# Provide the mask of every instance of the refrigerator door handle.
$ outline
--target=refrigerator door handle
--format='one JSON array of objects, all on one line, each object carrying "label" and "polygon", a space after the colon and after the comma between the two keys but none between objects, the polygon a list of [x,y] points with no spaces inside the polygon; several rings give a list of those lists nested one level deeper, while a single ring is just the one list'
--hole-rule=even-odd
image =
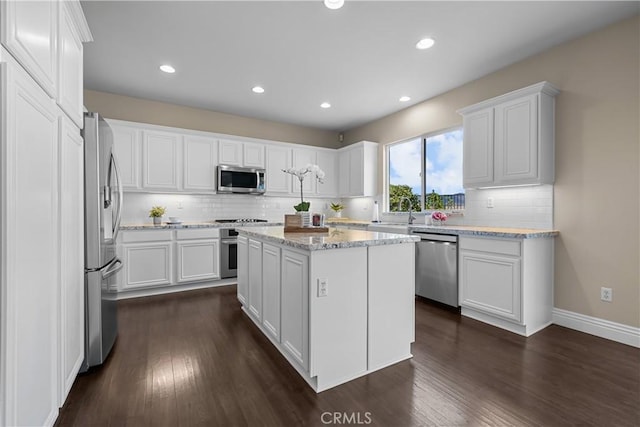
[{"label": "refrigerator door handle", "polygon": [[112,261],[103,268],[102,274],[102,278],[105,279],[113,275],[119,271],[123,268],[123,262],[117,257],[115,257]]},{"label": "refrigerator door handle", "polygon": [[111,167],[115,173],[116,183],[118,191],[118,203],[116,219],[113,230],[113,240],[115,241],[118,234],[119,228],[121,222],[123,201],[123,187],[119,170],[117,164],[116,160],[112,152],[110,163],[110,174],[111,172]]}]

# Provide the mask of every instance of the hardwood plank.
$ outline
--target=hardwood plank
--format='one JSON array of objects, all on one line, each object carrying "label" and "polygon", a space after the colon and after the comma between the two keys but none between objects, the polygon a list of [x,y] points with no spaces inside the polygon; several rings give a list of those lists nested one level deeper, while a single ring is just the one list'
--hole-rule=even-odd
[{"label": "hardwood plank", "polygon": [[78,377],[56,424],[60,426],[170,426],[321,426],[334,415],[356,417],[363,422],[369,417],[375,426],[474,425],[593,425],[640,426],[640,350],[557,326],[552,326],[527,339],[459,315],[420,299],[416,299],[416,341],[412,347],[414,358],[316,395],[239,308],[235,286],[229,286],[119,302],[120,334],[112,354],[104,365]]}]

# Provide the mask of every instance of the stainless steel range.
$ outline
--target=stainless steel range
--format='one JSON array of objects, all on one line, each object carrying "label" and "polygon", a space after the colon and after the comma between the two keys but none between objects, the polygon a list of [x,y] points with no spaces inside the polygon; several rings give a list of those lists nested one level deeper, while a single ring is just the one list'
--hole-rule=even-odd
[{"label": "stainless steel range", "polygon": [[[221,278],[230,278],[237,277],[237,238],[238,234],[235,228],[220,228],[220,242],[221,246],[220,255],[220,264]],[[240,219],[223,219],[213,220],[217,223],[234,224],[258,223],[267,222],[267,220],[250,218],[242,218]]]}]

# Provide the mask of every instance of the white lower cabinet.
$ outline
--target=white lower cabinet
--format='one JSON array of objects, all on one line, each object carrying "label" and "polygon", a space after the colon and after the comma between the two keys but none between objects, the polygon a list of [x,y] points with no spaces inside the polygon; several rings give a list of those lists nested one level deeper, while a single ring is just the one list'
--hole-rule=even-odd
[{"label": "white lower cabinet", "polygon": [[249,262],[248,275],[248,290],[249,302],[248,306],[250,314],[254,316],[260,323],[262,319],[262,244],[260,241],[249,239],[248,244],[248,258]]},{"label": "white lower cabinet", "polygon": [[281,342],[286,352],[302,367],[305,372],[309,370],[309,342],[308,305],[309,297],[308,293],[309,287],[309,257],[300,253],[289,250],[282,250],[281,304]]},{"label": "white lower cabinet", "polygon": [[124,261],[125,266],[115,279],[117,292],[122,296],[133,291],[143,291],[155,288],[165,288],[216,280],[220,279],[220,251],[219,230],[215,228],[205,228],[201,229],[189,229],[127,230],[120,233],[118,244],[118,253]]},{"label": "white lower cabinet", "polygon": [[263,293],[262,298],[263,302],[262,311],[263,315],[262,324],[267,332],[278,342],[280,342],[280,311],[281,307],[280,302],[281,294],[280,285],[281,251],[279,247],[265,243],[262,245],[262,277]]},{"label": "white lower cabinet", "polygon": [[237,241],[237,295],[238,299],[242,305],[246,305],[248,302],[248,272],[249,268],[248,259],[248,239],[242,236],[238,236]]},{"label": "white lower cabinet", "polygon": [[211,240],[200,240],[178,241],[177,246],[178,274],[177,281],[182,283],[194,281],[220,278],[219,263],[219,239]]},{"label": "white lower cabinet", "polygon": [[549,325],[551,321],[553,286],[553,238],[517,239],[502,239],[460,236],[459,243],[459,301],[462,308],[462,314],[523,335],[528,336]]},{"label": "white lower cabinet", "polygon": [[150,242],[131,244],[125,246],[124,251],[124,273],[125,279],[122,285],[122,290],[128,290],[132,289],[156,286],[169,285],[172,281],[172,272],[173,244],[169,241],[164,242]]}]

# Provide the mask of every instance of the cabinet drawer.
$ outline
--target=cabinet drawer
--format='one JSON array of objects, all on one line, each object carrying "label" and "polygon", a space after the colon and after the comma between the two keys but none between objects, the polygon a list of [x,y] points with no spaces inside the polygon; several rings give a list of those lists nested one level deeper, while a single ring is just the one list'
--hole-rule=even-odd
[{"label": "cabinet drawer", "polygon": [[125,243],[143,242],[164,241],[172,240],[172,230],[141,230],[139,231],[128,231],[122,232],[122,242]]},{"label": "cabinet drawer", "polygon": [[516,256],[521,256],[521,241],[513,239],[508,240],[487,238],[481,238],[460,236],[459,241],[459,248],[468,250]]},{"label": "cabinet drawer", "polygon": [[215,228],[204,228],[202,229],[185,229],[176,231],[176,236],[178,240],[193,239],[204,239],[219,238],[219,229]]}]

